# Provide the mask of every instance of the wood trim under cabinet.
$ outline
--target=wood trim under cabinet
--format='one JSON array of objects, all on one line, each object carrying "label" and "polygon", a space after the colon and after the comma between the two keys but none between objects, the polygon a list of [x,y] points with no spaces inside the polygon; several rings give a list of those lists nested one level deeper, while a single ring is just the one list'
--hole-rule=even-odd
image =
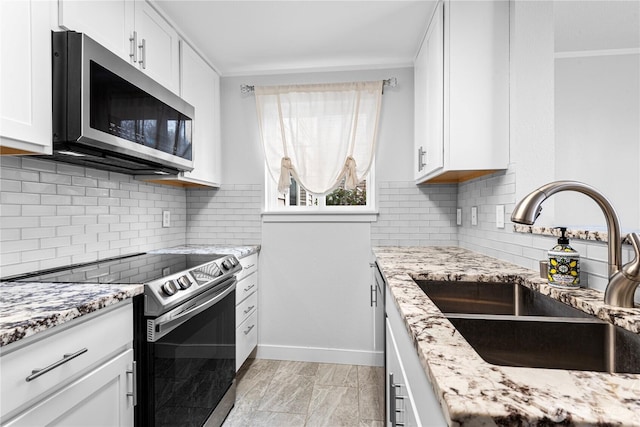
[{"label": "wood trim under cabinet", "polygon": [[497,172],[499,170],[475,170],[471,171],[452,171],[446,172],[438,176],[424,181],[418,184],[435,184],[458,183],[463,182]]}]

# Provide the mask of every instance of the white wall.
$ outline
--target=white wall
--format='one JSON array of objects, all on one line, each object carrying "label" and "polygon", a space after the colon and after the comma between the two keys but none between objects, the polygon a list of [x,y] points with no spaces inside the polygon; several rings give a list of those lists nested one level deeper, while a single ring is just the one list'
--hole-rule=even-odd
[{"label": "white wall", "polygon": [[[555,175],[557,179],[573,179],[590,184],[606,195],[618,212],[623,230],[640,231],[640,54],[605,55],[559,58],[555,62],[555,125],[556,155]],[[602,211],[595,203],[578,194],[563,193],[556,201],[555,223],[585,229],[604,229]]]},{"label": "white wall", "polygon": [[[254,95],[240,93],[240,84],[265,85],[375,80],[397,77],[398,85],[394,88],[386,87],[383,95],[376,154],[376,177],[379,199],[380,218],[375,223],[322,222],[286,223],[262,222],[259,234],[254,236],[262,246],[260,258],[259,344],[261,357],[290,358],[300,360],[321,357],[327,361],[369,364],[381,364],[380,355],[371,352],[371,334],[361,332],[371,323],[368,288],[372,277],[368,263],[373,238],[374,244],[456,244],[456,230],[451,221],[455,216],[455,186],[436,186],[426,189],[416,187],[413,180],[413,68],[343,71],[234,77],[221,78],[223,169],[221,190],[188,190],[189,211],[188,243],[202,242],[205,235],[213,241],[230,238],[231,234],[224,232],[242,227],[253,227],[248,212],[256,212],[263,208],[263,202],[255,200],[255,188],[264,188],[264,164],[257,123]],[[235,192],[251,196],[240,205],[240,199],[231,199],[230,188],[250,189]],[[234,221],[229,203],[236,206],[238,216]],[[221,215],[226,215],[226,223],[220,224]]]}]

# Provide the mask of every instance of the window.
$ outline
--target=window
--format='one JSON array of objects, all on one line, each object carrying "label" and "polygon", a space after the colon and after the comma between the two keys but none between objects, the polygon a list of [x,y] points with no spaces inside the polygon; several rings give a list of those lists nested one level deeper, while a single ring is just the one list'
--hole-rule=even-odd
[{"label": "window", "polygon": [[342,83],[332,84],[255,87],[256,104],[266,164],[266,211],[284,212],[330,212],[335,213],[372,211],[374,206],[373,199],[373,174],[372,170],[381,100],[382,81],[372,82]]},{"label": "window", "polygon": [[355,189],[349,190],[345,189],[344,178],[337,188],[325,195],[315,195],[307,191],[292,177],[288,193],[277,192],[276,184],[267,173],[266,180],[266,211],[273,212],[290,212],[301,213],[305,212],[322,213],[331,213],[335,214],[344,213],[371,212],[375,210],[374,200],[373,169],[373,167],[367,177],[358,184]]}]

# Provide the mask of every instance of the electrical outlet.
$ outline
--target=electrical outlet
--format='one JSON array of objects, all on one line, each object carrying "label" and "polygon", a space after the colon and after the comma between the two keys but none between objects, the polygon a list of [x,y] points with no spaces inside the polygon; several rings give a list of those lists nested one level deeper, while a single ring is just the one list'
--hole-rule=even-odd
[{"label": "electrical outlet", "polygon": [[503,205],[497,205],[496,208],[496,227],[501,229],[505,228],[505,223],[504,219],[505,213],[505,206]]},{"label": "electrical outlet", "polygon": [[475,225],[474,226],[478,224],[477,211],[477,207],[475,206],[474,205],[471,209],[471,225]]},{"label": "electrical outlet", "polygon": [[162,226],[163,228],[167,228],[170,227],[170,211],[163,211],[162,214]]},{"label": "electrical outlet", "polygon": [[457,208],[456,211],[456,224],[458,225],[462,225],[462,210],[461,208]]}]

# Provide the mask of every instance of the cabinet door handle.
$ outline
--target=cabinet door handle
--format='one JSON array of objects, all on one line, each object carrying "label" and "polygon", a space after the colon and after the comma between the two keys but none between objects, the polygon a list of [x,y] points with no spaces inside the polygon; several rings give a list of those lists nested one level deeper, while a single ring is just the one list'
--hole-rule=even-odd
[{"label": "cabinet door handle", "polygon": [[396,427],[396,397],[394,379],[393,373],[389,373],[389,391],[388,389],[389,396],[389,420],[392,427]]},{"label": "cabinet door handle", "polygon": [[146,69],[146,41],[144,38],[141,40],[141,44],[138,46],[140,49],[140,56],[139,64],[141,65],[142,69]]},{"label": "cabinet door handle", "polygon": [[131,59],[134,63],[138,61],[137,52],[137,45],[138,47],[137,40],[137,31],[133,31],[132,35],[129,37],[130,45],[130,53],[129,55]]},{"label": "cabinet door handle", "polygon": [[74,353],[68,354],[64,354],[63,358],[44,368],[32,370],[31,375],[27,376],[25,380],[29,382],[62,365],[83,354],[89,350],[86,347]]},{"label": "cabinet door handle", "polygon": [[255,305],[253,305],[244,310],[244,314],[248,314],[249,312],[255,308]]},{"label": "cabinet door handle", "polygon": [[253,268],[256,265],[254,264],[250,264],[246,266],[243,268],[246,270]]},{"label": "cabinet door handle", "polygon": [[373,307],[377,307],[378,303],[377,299],[376,288],[375,284],[370,286],[370,306]]},{"label": "cabinet door handle", "polygon": [[426,152],[421,145],[418,149],[418,171],[420,171],[426,166],[425,159]]},{"label": "cabinet door handle", "polygon": [[401,426],[399,427],[406,425],[402,422],[397,422],[397,415],[404,413],[404,409],[398,409],[396,406],[396,400],[403,400],[407,397],[396,393],[396,388],[400,388],[403,386],[400,384],[394,384],[394,378],[393,373],[389,373],[389,404],[390,406],[389,411],[389,415],[390,425],[393,427]]},{"label": "cabinet door handle", "polygon": [[131,392],[127,392],[127,396],[132,397],[132,406],[136,406],[137,404],[137,362],[133,360],[132,364],[132,368],[131,370],[127,370],[126,373],[131,375],[132,377],[132,385]]},{"label": "cabinet door handle", "polygon": [[248,334],[255,326],[255,324],[252,325],[247,328],[247,330],[243,331],[245,335],[249,335]]},{"label": "cabinet door handle", "polygon": [[253,284],[249,286],[244,288],[244,291],[247,292],[256,286],[254,285],[256,284]]}]

